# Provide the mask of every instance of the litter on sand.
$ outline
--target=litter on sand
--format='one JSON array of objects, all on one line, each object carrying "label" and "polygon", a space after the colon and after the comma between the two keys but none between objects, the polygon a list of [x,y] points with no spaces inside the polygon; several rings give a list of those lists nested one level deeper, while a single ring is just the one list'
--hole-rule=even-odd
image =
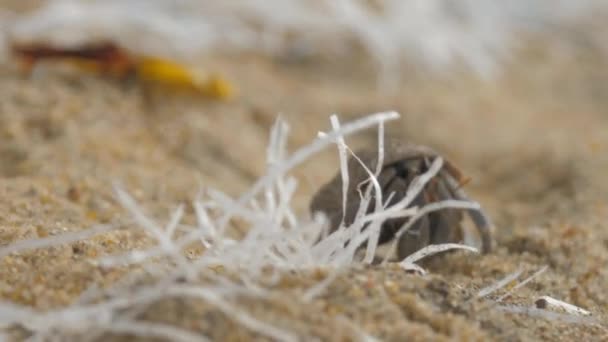
[{"label": "litter on sand", "polygon": [[226,100],[234,96],[235,92],[233,85],[226,79],[220,75],[191,67],[176,61],[152,56],[139,55],[132,53],[112,42],[101,42],[69,47],[63,47],[42,43],[23,45],[14,43],[11,48],[12,53],[24,72],[29,73],[41,62],[62,62],[83,71],[115,78],[124,79],[134,76],[139,80],[145,83],[163,85],[175,89],[193,91],[201,95],[220,100]]}]

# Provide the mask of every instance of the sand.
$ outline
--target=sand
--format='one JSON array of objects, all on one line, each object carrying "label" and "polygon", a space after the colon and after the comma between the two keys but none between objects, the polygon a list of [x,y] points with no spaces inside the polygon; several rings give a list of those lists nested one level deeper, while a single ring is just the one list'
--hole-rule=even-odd
[{"label": "sand", "polygon": [[[209,57],[200,64],[223,73],[240,89],[235,100],[221,102],[48,67],[44,67],[32,77],[25,77],[9,65],[0,66],[0,247],[28,238],[43,237],[84,229],[105,222],[129,224],[129,217],[114,198],[112,185],[118,182],[153,216],[167,221],[171,208],[194,199],[200,186],[211,186],[236,196],[264,172],[264,159],[269,130],[279,112],[291,124],[290,149],[309,143],[319,130],[329,129],[329,114],[338,113],[343,122],[377,111],[395,109],[403,116],[386,127],[393,136],[433,147],[458,164],[473,180],[467,187],[469,194],[486,208],[496,224],[496,251],[486,256],[450,252],[423,264],[431,272],[425,277],[407,273],[395,265],[357,266],[344,272],[318,299],[308,303],[292,302],[293,294],[321,278],[325,270],[288,274],[273,290],[277,297],[266,300],[243,299],[242,305],[257,317],[300,334],[304,340],[351,340],[354,325],[368,334],[387,341],[419,340],[592,341],[608,340],[608,327],[604,324],[576,324],[503,311],[475,297],[478,291],[522,267],[526,276],[546,265],[549,269],[503,302],[530,307],[539,296],[548,295],[589,310],[596,322],[608,321],[608,240],[605,175],[608,170],[608,69],[605,59],[592,50],[558,55],[538,47],[521,50],[496,78],[482,80],[463,70],[444,76],[433,76],[412,67],[399,85],[387,90],[378,89],[369,68],[358,59],[287,61],[254,56]],[[129,271],[125,268],[103,269],[90,261],[96,257],[140,247],[150,242],[141,231],[124,230],[64,246],[13,254],[0,259],[0,298],[42,309],[56,308],[71,302],[92,283],[108,287]],[[142,317],[206,333],[215,340],[263,339],[203,302],[167,301],[147,309]],[[329,149],[295,171],[300,183],[294,206],[304,216],[311,195],[337,171],[337,153]],[[371,142],[376,133],[372,130],[348,140],[355,147]],[[99,339],[128,339],[114,334]],[[15,337],[28,335],[16,329]]]}]

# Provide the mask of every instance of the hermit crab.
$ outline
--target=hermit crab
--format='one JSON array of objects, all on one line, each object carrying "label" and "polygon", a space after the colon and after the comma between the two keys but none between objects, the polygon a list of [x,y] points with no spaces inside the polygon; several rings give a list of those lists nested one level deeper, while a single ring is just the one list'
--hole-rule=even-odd
[{"label": "hermit crab", "polygon": [[[431,244],[458,242],[464,237],[462,220],[465,212],[469,215],[480,235],[482,252],[489,252],[492,248],[491,222],[486,214],[480,209],[461,209],[447,208],[431,212],[412,223],[411,227],[401,235],[397,244],[397,256],[402,259],[418,250]],[[359,159],[352,158],[348,161],[349,181],[347,196],[346,214],[343,214],[342,198],[343,194],[341,173],[339,173],[328,183],[321,188],[311,200],[310,209],[312,213],[322,212],[328,217],[330,224],[330,231],[335,231],[343,221],[345,226],[352,224],[360,205],[360,186],[369,178],[369,174],[360,163],[365,164],[369,170],[375,170],[378,159],[378,151],[362,150],[354,153]],[[415,178],[427,172],[432,162],[439,154],[429,147],[405,143],[391,139],[385,146],[381,170],[377,178],[384,199],[389,199],[387,205],[392,205],[404,197],[409,186]],[[462,188],[466,180],[460,170],[449,161],[444,159],[441,169],[425,186],[410,205],[420,207],[433,202],[450,199],[469,200]],[[381,227],[378,243],[382,244],[391,241],[402,226],[408,223],[408,217],[386,220]],[[373,204],[369,204],[368,212],[373,211]]]}]

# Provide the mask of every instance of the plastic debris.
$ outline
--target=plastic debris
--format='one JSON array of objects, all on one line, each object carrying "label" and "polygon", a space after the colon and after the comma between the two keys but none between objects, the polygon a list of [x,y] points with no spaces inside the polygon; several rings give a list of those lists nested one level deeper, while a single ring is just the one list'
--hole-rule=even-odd
[{"label": "plastic debris", "polygon": [[71,47],[61,47],[43,43],[23,45],[13,44],[11,50],[24,72],[29,73],[41,62],[48,61],[63,62],[73,66],[80,70],[106,76],[123,79],[133,76],[145,83],[162,85],[181,90],[189,90],[214,99],[225,100],[233,97],[235,93],[233,85],[226,79],[219,75],[205,72],[178,62],[157,57],[141,56],[134,54],[111,42],[100,42]]}]

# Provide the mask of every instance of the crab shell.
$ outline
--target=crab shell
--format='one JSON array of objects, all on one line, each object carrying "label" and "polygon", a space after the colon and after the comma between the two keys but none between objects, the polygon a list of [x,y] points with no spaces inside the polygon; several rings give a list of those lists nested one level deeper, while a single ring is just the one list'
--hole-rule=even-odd
[{"label": "crab shell", "polygon": [[[462,235],[461,221],[464,211],[469,214],[481,236],[483,252],[489,252],[492,248],[491,222],[482,210],[442,209],[424,216],[414,223],[410,229],[402,234],[397,246],[398,257],[402,258],[427,245],[460,241]],[[377,178],[383,193],[383,201],[391,194],[390,206],[404,197],[409,186],[413,179],[425,172],[431,160],[440,155],[429,147],[390,140],[385,146],[382,170]],[[343,216],[342,201],[342,178],[340,172],[328,183],[321,188],[311,201],[310,210],[313,214],[320,211],[326,214],[330,221],[330,231],[335,231],[343,221],[346,227],[353,223],[360,204],[361,183],[369,179],[369,175],[356,158],[351,157],[348,162],[349,179],[346,212]],[[425,187],[410,205],[422,206],[440,200],[450,199],[469,200],[461,187],[463,179],[462,173],[449,161],[444,159],[443,166],[439,172]],[[380,244],[390,241],[401,227],[407,222],[407,218],[385,220],[382,226],[379,239]],[[368,169],[374,172],[378,161],[378,151],[361,150],[355,153]],[[367,211],[371,212],[373,208],[373,199]]]}]

